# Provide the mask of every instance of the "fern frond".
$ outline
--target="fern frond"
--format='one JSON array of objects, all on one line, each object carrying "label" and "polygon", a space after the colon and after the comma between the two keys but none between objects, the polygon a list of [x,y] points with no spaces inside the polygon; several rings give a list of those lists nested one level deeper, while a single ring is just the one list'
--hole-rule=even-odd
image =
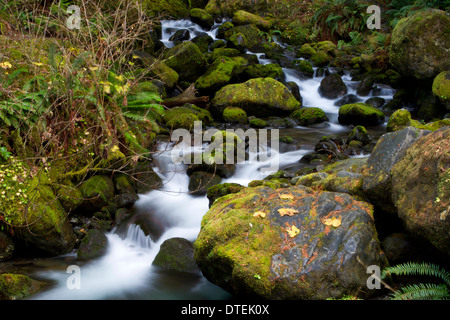
[{"label": "fern frond", "polygon": [[425,284],[422,283],[418,284],[414,284],[406,286],[396,291],[393,295],[393,300],[436,300],[449,299],[450,295],[447,287],[443,284]]},{"label": "fern frond", "polygon": [[395,266],[389,267],[383,270],[383,277],[388,274],[403,275],[417,275],[430,276],[437,277],[444,281],[450,287],[450,272],[449,272],[437,265],[428,263],[420,263],[408,262],[401,264]]}]

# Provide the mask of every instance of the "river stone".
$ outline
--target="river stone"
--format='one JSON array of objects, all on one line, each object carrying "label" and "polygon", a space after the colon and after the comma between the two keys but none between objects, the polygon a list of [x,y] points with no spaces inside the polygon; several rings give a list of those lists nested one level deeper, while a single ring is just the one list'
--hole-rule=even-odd
[{"label": "river stone", "polygon": [[77,252],[77,259],[80,261],[84,261],[94,259],[100,257],[106,253],[108,240],[104,233],[96,229],[90,229],[82,240],[79,248]]},{"label": "river stone", "polygon": [[33,279],[25,275],[19,274],[3,273],[5,274],[0,274],[0,300],[17,300],[25,298],[41,290],[46,284],[46,283],[39,281]]},{"label": "river stone", "polygon": [[445,259],[450,259],[450,152],[450,127],[445,127],[416,140],[407,150],[404,157],[393,166],[391,171],[392,179],[392,198],[400,218],[404,223],[407,230],[416,237],[425,239],[444,254]]},{"label": "river stone", "polygon": [[182,81],[194,82],[205,70],[206,60],[202,53],[195,43],[191,41],[185,41],[165,51],[163,55],[165,64],[174,70],[179,74],[179,80]]},{"label": "river stone", "polygon": [[239,84],[231,84],[224,87],[219,90],[211,102],[211,112],[217,113],[220,116],[225,108],[229,106],[234,106],[243,109],[249,116],[264,117],[285,115],[289,115],[293,111],[301,107],[301,105],[284,84],[272,78],[255,78]]},{"label": "river stone", "polygon": [[385,212],[393,213],[397,212],[391,199],[392,187],[392,178],[391,171],[395,164],[399,162],[405,155],[409,147],[418,139],[430,133],[430,131],[420,130],[413,127],[408,127],[402,130],[382,135],[379,139],[367,161],[367,169],[364,173],[363,184],[363,190],[371,202],[378,208]]},{"label": "river stone", "polygon": [[226,195],[234,193],[238,193],[240,191],[245,187],[237,183],[223,183],[211,187],[207,189],[207,197],[209,201],[209,207],[211,207],[216,199],[217,199]]},{"label": "river stone", "polygon": [[115,192],[114,188],[114,184],[112,180],[109,176],[103,175],[96,175],[83,182],[79,188],[84,199],[82,206],[83,209],[91,213],[99,210],[113,202]]},{"label": "river stone", "polygon": [[[364,296],[370,293],[366,286],[367,276],[365,265],[376,265],[382,268],[386,265],[386,260],[381,251],[373,219],[373,207],[368,203],[356,200],[347,194],[314,190],[301,185],[282,189],[274,189],[266,187],[246,188],[239,192],[219,198],[204,216],[201,225],[201,230],[194,244],[194,258],[207,279],[238,297],[272,299],[316,299],[339,298],[345,295],[355,295]],[[335,226],[327,225],[333,218],[341,223]],[[284,209],[294,209],[291,215],[282,215]]]},{"label": "river stone", "polygon": [[188,189],[193,195],[202,195],[206,194],[208,188],[221,182],[221,177],[217,174],[201,171],[194,171],[190,176],[189,182]]},{"label": "river stone", "polygon": [[193,257],[193,243],[183,238],[176,237],[166,240],[161,244],[160,249],[151,265],[159,267],[165,270],[193,273],[197,274],[201,272],[200,271]]},{"label": "river stone", "polygon": [[363,103],[355,103],[351,104],[347,104],[340,107],[338,114],[339,114],[338,119],[339,123],[346,125],[356,125],[371,126],[375,126],[379,125],[383,123],[385,119],[385,115],[382,111],[367,104]]},{"label": "river stone", "polygon": [[343,81],[340,75],[336,73],[332,73],[324,78],[321,82],[319,88],[319,93],[324,97],[330,99],[334,99],[338,98],[347,94],[347,87]]},{"label": "river stone", "polygon": [[450,14],[441,10],[432,9],[424,11],[422,10],[406,18],[400,20],[396,25],[392,33],[391,45],[389,55],[391,64],[404,76],[411,76],[420,79],[431,79],[441,72],[450,69],[450,38],[448,35],[450,31]]}]

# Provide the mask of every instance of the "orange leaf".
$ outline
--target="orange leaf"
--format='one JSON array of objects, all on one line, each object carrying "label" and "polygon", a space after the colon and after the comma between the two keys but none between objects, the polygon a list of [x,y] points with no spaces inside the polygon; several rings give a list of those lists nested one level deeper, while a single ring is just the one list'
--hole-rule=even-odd
[{"label": "orange leaf", "polygon": [[294,209],[290,208],[280,208],[282,209],[278,209],[278,211],[280,215],[280,216],[289,215],[287,216],[292,216],[297,213],[298,213],[298,211]]}]

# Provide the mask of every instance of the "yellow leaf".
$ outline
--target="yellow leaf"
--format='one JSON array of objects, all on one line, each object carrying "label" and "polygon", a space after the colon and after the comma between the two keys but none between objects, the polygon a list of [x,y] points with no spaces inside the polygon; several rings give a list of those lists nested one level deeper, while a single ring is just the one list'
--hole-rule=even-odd
[{"label": "yellow leaf", "polygon": [[93,67],[89,67],[90,70],[92,71],[96,71],[100,68],[97,66]]},{"label": "yellow leaf", "polygon": [[1,63],[0,62],[0,67],[4,69],[8,69],[13,67],[12,66],[10,62],[6,61]]},{"label": "yellow leaf", "polygon": [[333,217],[330,219],[324,219],[323,222],[326,225],[336,227],[336,228],[340,226],[341,224],[341,216],[338,217],[340,218]]},{"label": "yellow leaf", "polygon": [[254,213],[253,216],[254,217],[266,218],[265,217],[266,215],[267,214],[261,211],[258,211]]},{"label": "yellow leaf", "polygon": [[299,234],[300,232],[300,231],[297,227],[293,226],[289,227],[291,228],[287,228],[285,229],[288,233],[291,238],[292,238]]},{"label": "yellow leaf", "polygon": [[294,196],[290,194],[283,194],[279,195],[280,199],[284,199],[293,200],[294,198]]},{"label": "yellow leaf", "polygon": [[34,65],[38,66],[42,66],[45,64],[38,62],[33,62]]},{"label": "yellow leaf", "polygon": [[290,208],[281,208],[283,209],[278,209],[278,211],[280,215],[280,216],[289,215],[287,216],[292,216],[296,213],[298,213],[298,211],[294,209]]}]

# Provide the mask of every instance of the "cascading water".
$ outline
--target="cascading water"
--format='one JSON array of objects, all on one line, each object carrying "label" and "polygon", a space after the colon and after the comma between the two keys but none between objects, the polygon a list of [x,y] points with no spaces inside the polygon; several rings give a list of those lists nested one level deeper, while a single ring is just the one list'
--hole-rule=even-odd
[{"label": "cascading water", "polygon": [[[193,196],[188,191],[189,178],[186,173],[186,165],[173,163],[171,156],[171,148],[181,148],[168,141],[159,145],[160,153],[154,156],[155,171],[163,180],[163,188],[139,196],[139,200],[135,203],[135,210],[153,215],[166,227],[156,243],[135,224],[130,224],[123,234],[114,229],[107,234],[108,244],[107,252],[103,257],[80,265],[81,275],[81,289],[68,289],[66,280],[71,276],[64,270],[42,271],[35,274],[41,278],[54,280],[55,284],[50,289],[32,297],[32,299],[208,299],[226,299],[230,297],[226,292],[210,283],[200,275],[183,275],[162,271],[152,266],[152,262],[157,254],[161,245],[165,240],[175,237],[181,237],[191,241],[195,240],[198,234],[202,217],[208,211],[208,199],[204,196]],[[336,121],[339,107],[335,105],[336,100],[324,99],[318,91],[322,77],[307,79],[300,77],[295,70],[283,68],[285,82],[293,81],[299,85],[305,107],[318,107],[324,110],[331,120],[326,126],[314,128],[298,127],[284,130],[285,134],[297,137],[301,144],[286,150],[271,150],[271,160],[276,159],[280,168],[297,163],[300,158],[311,151],[315,143],[324,135],[349,132],[349,128],[341,125]],[[170,36],[179,29],[189,29],[191,38],[207,32],[215,41],[218,23],[208,32],[189,20],[162,21],[162,41],[167,47],[171,47]],[[268,162],[250,161],[243,164],[237,164],[235,175],[221,182],[235,182],[246,186],[250,181],[264,178],[272,172],[261,172],[261,167],[268,167]],[[373,94],[391,100],[394,92],[391,88],[379,85]],[[356,95],[355,84],[347,74],[342,77],[349,89],[349,93]],[[272,62],[258,53],[258,57],[263,64]],[[257,160],[258,154],[254,152],[249,154],[250,160]],[[71,261],[78,263],[72,254]],[[358,97],[363,101],[369,97]],[[197,153],[202,150],[192,150]]]}]

